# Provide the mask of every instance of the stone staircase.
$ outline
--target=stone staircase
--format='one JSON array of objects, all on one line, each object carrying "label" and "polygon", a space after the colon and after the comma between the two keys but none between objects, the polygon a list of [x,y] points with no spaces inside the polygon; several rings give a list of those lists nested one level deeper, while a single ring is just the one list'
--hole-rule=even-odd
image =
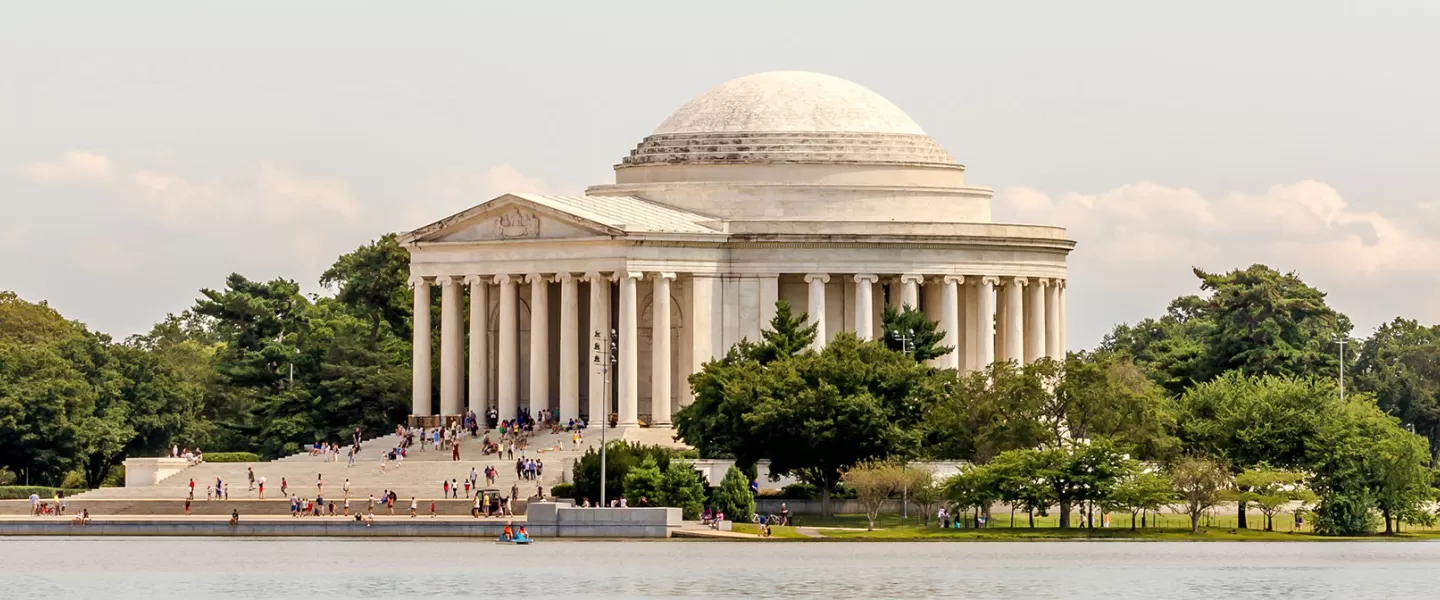
[{"label": "stone staircase", "polygon": [[[481,439],[468,437],[461,440],[461,461],[453,461],[449,450],[411,448],[402,464],[390,462],[384,472],[380,471],[380,456],[398,444],[398,436],[384,436],[363,442],[353,466],[349,465],[343,448],[338,460],[331,462],[331,456],[302,453],[267,462],[249,463],[206,463],[192,467],[150,486],[136,487],[104,488],[77,495],[74,500],[183,500],[189,493],[188,482],[194,478],[196,500],[204,502],[206,485],[213,486],[218,478],[229,487],[230,499],[257,499],[259,490],[249,491],[247,469],[266,479],[266,500],[285,498],[280,489],[283,478],[288,491],[304,498],[313,498],[320,494],[328,501],[341,499],[343,481],[350,479],[352,504],[391,489],[407,501],[412,496],[423,499],[438,499],[443,495],[443,481],[453,480],[463,485],[473,467],[479,476],[479,485],[485,487],[483,473],[486,466],[495,466],[499,473],[493,487],[507,494],[517,485],[522,498],[535,495],[537,484],[543,486],[546,494],[567,475],[570,464],[596,441],[587,436],[586,443],[577,450],[571,448],[570,433],[536,433],[529,438],[526,450],[516,449],[515,456],[539,459],[544,465],[539,481],[517,478],[514,460],[507,460],[495,455],[481,456]],[[324,479],[323,492],[316,487],[317,479]]]}]

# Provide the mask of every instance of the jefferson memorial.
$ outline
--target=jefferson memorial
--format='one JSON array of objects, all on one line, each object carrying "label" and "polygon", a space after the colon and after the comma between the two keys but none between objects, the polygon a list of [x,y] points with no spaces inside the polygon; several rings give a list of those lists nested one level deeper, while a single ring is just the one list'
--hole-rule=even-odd
[{"label": "jefferson memorial", "polygon": [[[965,182],[965,168],[900,109],[870,89],[836,77],[806,72],[768,72],[727,81],[681,106],[614,166],[614,182],[591,187],[582,195],[505,194],[400,236],[410,253],[415,305],[413,415],[451,415],[495,407],[502,420],[549,407],[563,419],[615,414],[618,427],[669,426],[673,412],[691,401],[686,377],[742,339],[756,340],[783,299],[818,325],[817,346],[842,331],[873,339],[879,332],[884,305],[914,306],[939,323],[954,351],[933,361],[936,367],[975,370],[997,360],[1031,361],[1066,353],[1066,258],[1074,246],[1060,227],[992,223],[992,190]],[[432,288],[441,295],[439,361],[432,360]],[[432,363],[439,365],[439,407],[432,397]],[[601,364],[610,362],[612,331],[616,359],[602,378]]]}]

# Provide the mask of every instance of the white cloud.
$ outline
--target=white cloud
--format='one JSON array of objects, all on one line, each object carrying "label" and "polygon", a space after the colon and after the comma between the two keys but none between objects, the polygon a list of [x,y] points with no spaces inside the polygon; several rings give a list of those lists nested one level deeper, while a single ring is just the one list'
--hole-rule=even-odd
[{"label": "white cloud", "polygon": [[34,181],[49,183],[82,180],[104,181],[110,179],[113,174],[111,162],[107,156],[81,151],[70,151],[63,154],[58,160],[47,162],[33,162],[23,166],[22,171],[27,177]]},{"label": "white cloud", "polygon": [[1094,344],[1113,323],[1159,314],[1170,298],[1199,291],[1189,267],[1221,272],[1261,262],[1283,271],[1295,271],[1309,283],[1329,293],[1331,304],[1355,319],[1358,334],[1366,334],[1377,324],[1399,315],[1433,322],[1440,319],[1440,229],[1422,226],[1416,219],[1427,207],[1416,206],[1416,215],[1387,215],[1353,206],[1330,185],[1316,180],[1273,186],[1261,193],[1230,192],[1209,197],[1194,190],[1140,182],[1093,194],[1069,193],[1050,195],[1027,187],[1005,190],[998,194],[996,211],[1002,220],[1061,225],[1078,244],[1071,258],[1071,314],[1085,315],[1086,321],[1072,324],[1072,337],[1085,347]]}]

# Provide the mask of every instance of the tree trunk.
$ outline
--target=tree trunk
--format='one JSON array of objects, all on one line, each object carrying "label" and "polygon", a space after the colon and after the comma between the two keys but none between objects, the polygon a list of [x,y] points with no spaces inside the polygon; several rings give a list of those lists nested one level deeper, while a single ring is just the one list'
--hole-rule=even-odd
[{"label": "tree trunk", "polygon": [[1200,514],[1197,512],[1192,512],[1190,516],[1192,525],[1191,533],[1194,534],[1198,532],[1198,526],[1200,518]]},{"label": "tree trunk", "polygon": [[1034,509],[1030,508],[1028,511],[1029,523],[1029,527],[1033,530],[1035,527]]},{"label": "tree trunk", "polygon": [[1247,504],[1243,501],[1237,501],[1237,507],[1238,511],[1237,516],[1237,529],[1247,529]]},{"label": "tree trunk", "polygon": [[831,491],[828,484],[820,486],[821,502],[821,512],[826,517],[833,517],[831,503]]},{"label": "tree trunk", "polygon": [[1070,515],[1071,507],[1068,499],[1061,499],[1059,502],[1059,507],[1060,529],[1070,529]]},{"label": "tree trunk", "polygon": [[1014,517],[1016,508],[1012,504],[1011,508],[1010,519],[1010,528],[1014,529]]},{"label": "tree trunk", "polygon": [[1392,528],[1392,519],[1390,511],[1387,509],[1382,509],[1382,515],[1385,524],[1384,535],[1390,535],[1393,533]]},{"label": "tree trunk", "polygon": [[1131,526],[1130,528],[1132,532],[1136,530],[1136,523],[1138,515],[1136,511],[1131,513],[1132,517]]},{"label": "tree trunk", "polygon": [[1148,528],[1147,522],[1148,518],[1148,508],[1142,512],[1141,517],[1141,528]]}]

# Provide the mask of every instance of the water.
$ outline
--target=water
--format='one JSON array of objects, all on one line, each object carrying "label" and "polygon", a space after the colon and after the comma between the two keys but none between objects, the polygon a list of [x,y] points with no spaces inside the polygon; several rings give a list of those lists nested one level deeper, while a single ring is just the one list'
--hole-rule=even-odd
[{"label": "water", "polygon": [[1387,600],[1435,597],[1434,568],[1440,565],[1440,544],[1371,542],[1259,543],[1136,542],[904,543],[584,542],[540,541],[529,547],[500,546],[487,541],[150,538],[0,538],[0,598],[231,599],[425,598],[430,597],[591,598],[686,597],[707,598],[907,598],[956,597],[986,599],[1080,598],[1245,600],[1250,599],[1383,598]]}]

